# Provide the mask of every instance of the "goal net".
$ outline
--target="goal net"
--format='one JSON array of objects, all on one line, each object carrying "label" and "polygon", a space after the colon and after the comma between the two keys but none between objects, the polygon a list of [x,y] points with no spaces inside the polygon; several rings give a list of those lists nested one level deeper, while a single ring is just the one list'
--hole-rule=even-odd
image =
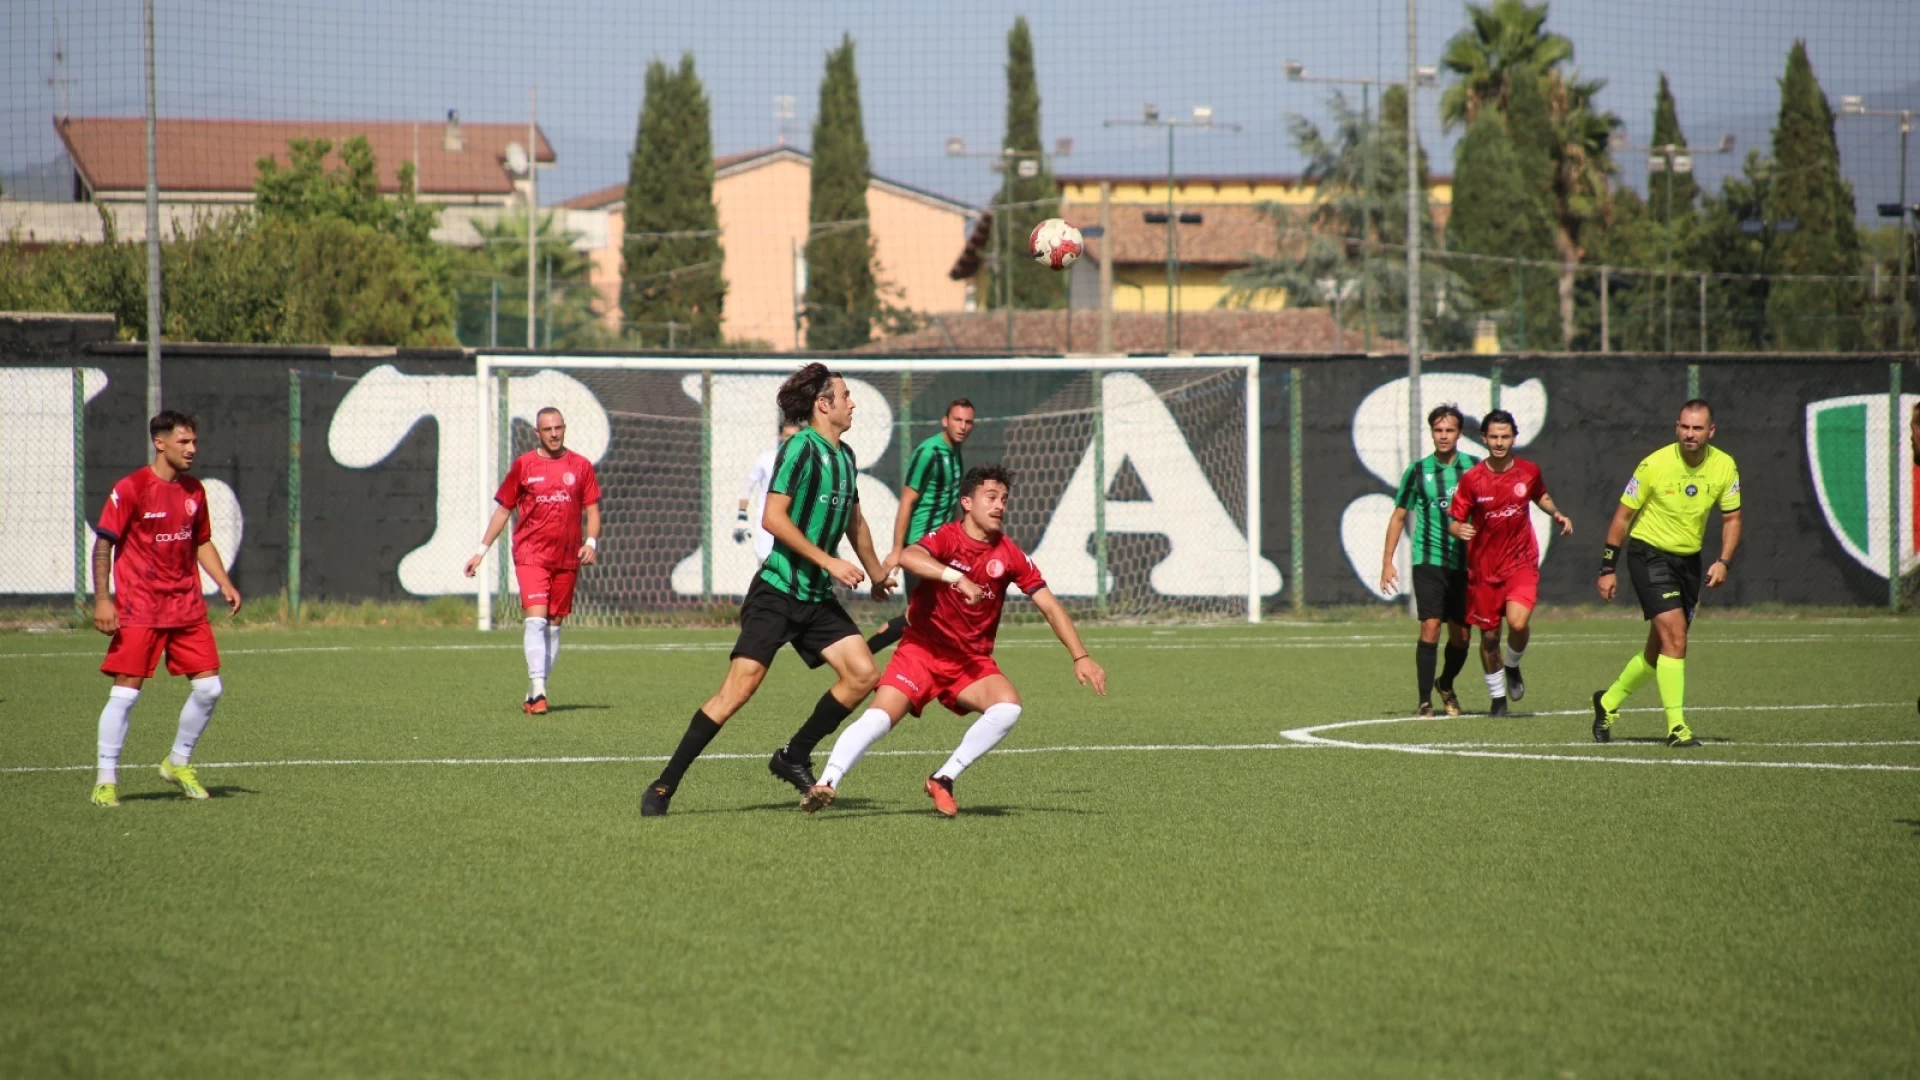
[{"label": "goal net", "polygon": [[[881,559],[888,553],[907,459],[914,445],[936,432],[949,400],[965,397],[976,407],[976,428],[962,450],[966,465],[1000,462],[1016,472],[1005,529],[1039,563],[1051,590],[1081,617],[1258,620],[1261,598],[1280,590],[1280,571],[1259,553],[1257,358],[1128,358],[1113,359],[838,360],[857,409],[846,439],[857,455],[860,505]],[[513,457],[536,446],[532,424],[539,409],[554,405],[566,416],[568,446],[594,462],[602,494],[599,561],[580,575],[572,621],[586,626],[730,620],[758,568],[752,541],[734,540],[742,491],[756,458],[778,442],[776,390],[799,362],[785,359],[481,356],[477,359],[477,399],[483,442],[474,477],[477,513],[491,513],[490,496]],[[509,543],[501,543],[478,579],[479,626],[520,618]],[[861,589],[843,599],[863,624],[898,609],[900,598],[876,604]]]}]

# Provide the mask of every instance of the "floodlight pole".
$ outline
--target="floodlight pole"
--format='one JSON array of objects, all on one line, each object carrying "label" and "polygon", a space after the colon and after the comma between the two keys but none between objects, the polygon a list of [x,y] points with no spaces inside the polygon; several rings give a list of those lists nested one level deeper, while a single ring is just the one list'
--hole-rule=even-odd
[{"label": "floodlight pole", "polygon": [[[1217,129],[1238,132],[1241,128],[1240,124],[1214,121],[1211,108],[1203,106],[1194,107],[1192,119],[1162,117],[1154,105],[1146,105],[1139,120],[1106,119],[1103,126],[1165,127],[1167,131],[1166,292],[1165,350],[1171,354],[1177,345],[1175,293],[1179,274],[1176,232],[1178,224],[1175,206],[1175,135],[1177,127],[1190,127],[1203,130]],[[1103,242],[1112,244],[1110,237]]]},{"label": "floodlight pole", "polygon": [[527,269],[527,305],[526,346],[530,351],[536,347],[536,225],[538,201],[537,196],[537,143],[536,139],[537,87],[530,87],[530,109],[529,113],[527,178],[528,182]]},{"label": "floodlight pole", "polygon": [[157,119],[154,0],[143,0],[143,39],[145,87],[145,159],[146,169],[145,202],[147,270],[147,298],[146,395],[147,415],[151,417],[160,413],[162,400],[161,359],[162,307],[161,246],[157,169]]},{"label": "floodlight pole", "polygon": [[[992,237],[996,267],[995,287],[999,290],[1006,313],[1005,328],[1005,349],[1012,354],[1015,344],[1015,330],[1011,266],[1015,248],[1006,213],[1014,205],[1008,201],[988,204],[989,211],[994,214],[996,223]],[[1069,140],[1057,140],[1056,150],[1051,154],[1042,150],[1020,150],[1008,148],[990,152],[968,151],[960,137],[949,137],[945,151],[947,157],[989,159],[989,170],[1007,177],[1019,176],[1021,162],[1033,161],[1051,171],[1051,159],[1069,153]],[[1002,190],[1011,195],[1011,181],[1003,178]]]},{"label": "floodlight pole", "polygon": [[1898,191],[1900,226],[1900,258],[1898,276],[1900,299],[1897,334],[1898,346],[1903,349],[1907,346],[1911,307],[1908,291],[1909,235],[1909,222],[1914,210],[1908,205],[1907,186],[1907,166],[1909,139],[1912,130],[1915,109],[1868,109],[1862,96],[1842,95],[1838,113],[1842,117],[1890,117],[1899,119],[1900,149],[1900,175]]},{"label": "floodlight pole", "polygon": [[1422,298],[1420,275],[1421,252],[1420,201],[1426,195],[1419,184],[1417,124],[1420,113],[1417,101],[1420,75],[1418,63],[1417,0],[1406,0],[1406,91],[1408,96],[1406,134],[1407,310],[1409,461],[1418,460],[1422,433],[1421,356],[1420,322]]}]

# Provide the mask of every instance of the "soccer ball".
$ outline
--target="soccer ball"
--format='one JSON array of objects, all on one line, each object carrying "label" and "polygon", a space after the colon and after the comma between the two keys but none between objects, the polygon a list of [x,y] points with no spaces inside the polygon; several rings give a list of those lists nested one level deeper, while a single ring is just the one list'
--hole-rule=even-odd
[{"label": "soccer ball", "polygon": [[1051,218],[1038,223],[1031,232],[1029,240],[1029,252],[1034,261],[1056,271],[1066,269],[1079,259],[1085,249],[1084,239],[1079,229],[1062,219]]}]

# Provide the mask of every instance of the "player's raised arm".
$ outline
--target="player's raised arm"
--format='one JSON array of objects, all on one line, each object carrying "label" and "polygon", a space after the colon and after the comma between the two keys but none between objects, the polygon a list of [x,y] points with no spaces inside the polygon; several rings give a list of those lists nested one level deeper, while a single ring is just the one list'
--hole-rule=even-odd
[{"label": "player's raised arm", "polygon": [[920,578],[927,580],[940,579],[960,592],[968,605],[975,605],[985,596],[980,587],[956,569],[943,563],[932,555],[926,548],[918,544],[913,544],[900,551],[899,565]]},{"label": "player's raised arm", "polygon": [[762,526],[779,542],[795,553],[827,571],[833,578],[849,588],[857,587],[865,578],[859,567],[838,558],[809,541],[791,518],[792,495],[769,491],[763,512]]},{"label": "player's raised arm", "polygon": [[489,549],[505,528],[512,512],[509,506],[497,504],[491,517],[478,550],[470,557],[464,569],[465,576],[471,578],[475,576]]},{"label": "player's raised arm", "polygon": [[1031,595],[1031,599],[1057,637],[1073,658],[1075,678],[1082,685],[1091,685],[1098,696],[1106,696],[1105,670],[1090,657],[1069,614],[1049,589],[1043,586]]}]

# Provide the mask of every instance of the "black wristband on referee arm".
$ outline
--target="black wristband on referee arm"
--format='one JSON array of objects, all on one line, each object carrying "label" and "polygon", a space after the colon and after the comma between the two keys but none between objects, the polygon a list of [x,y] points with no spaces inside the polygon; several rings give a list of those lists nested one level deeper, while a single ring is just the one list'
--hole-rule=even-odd
[{"label": "black wristband on referee arm", "polygon": [[1606,544],[1603,548],[1603,554],[1599,575],[1604,576],[1616,573],[1616,564],[1620,546],[1612,544]]}]

